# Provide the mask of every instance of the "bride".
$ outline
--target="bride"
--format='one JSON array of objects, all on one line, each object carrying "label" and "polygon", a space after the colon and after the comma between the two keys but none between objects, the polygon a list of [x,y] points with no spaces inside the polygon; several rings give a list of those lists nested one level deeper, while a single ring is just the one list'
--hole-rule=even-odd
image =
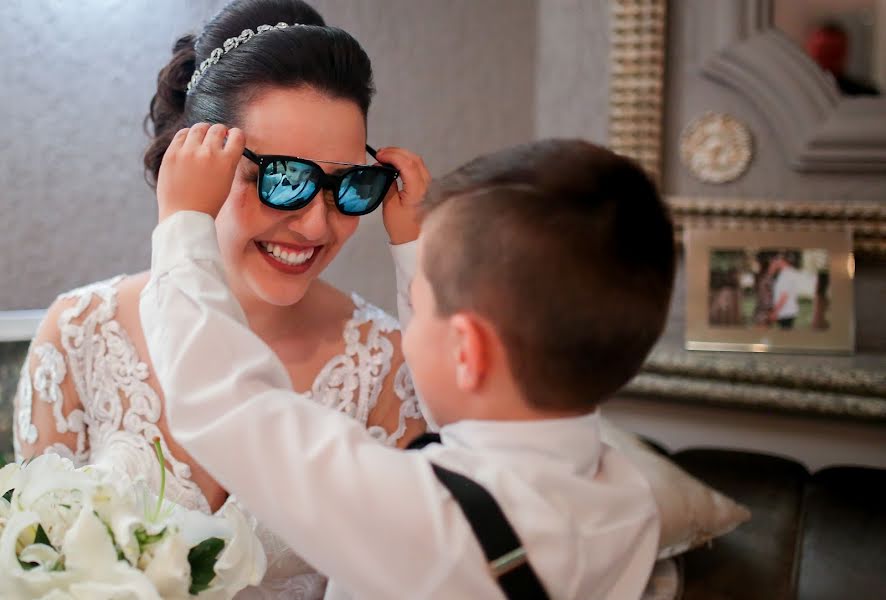
[{"label": "bride", "polygon": [[[255,332],[272,347],[287,368],[295,388],[311,395],[317,402],[357,419],[382,443],[404,446],[425,428],[401,351],[398,322],[356,295],[348,295],[317,279],[358,226],[359,215],[373,210],[390,189],[383,216],[393,245],[416,238],[415,208],[430,178],[419,156],[393,147],[378,151],[379,165],[366,168],[366,118],[373,90],[370,60],[357,42],[343,30],[327,27],[319,14],[300,0],[234,0],[209,22],[198,39],[187,35],[176,43],[171,61],[160,73],[149,117],[156,133],[145,155],[146,170],[156,179],[163,154],[178,128],[204,121],[236,125],[245,131],[249,145],[216,225],[228,279]],[[138,314],[139,295],[149,276],[148,272],[97,283],[61,295],[49,310],[32,343],[16,394],[14,436],[18,460],[51,451],[68,457],[78,464],[105,463],[146,478],[155,491],[159,488],[159,473],[151,442],[158,436],[168,460],[167,498],[189,508],[212,512],[234,499],[167,435],[163,395],[151,369]],[[322,598],[326,580],[260,525],[255,524],[269,561],[262,585],[242,591],[237,598]],[[225,353],[225,347],[206,348],[206,361]],[[393,254],[410,252],[410,245],[392,246]]]}]

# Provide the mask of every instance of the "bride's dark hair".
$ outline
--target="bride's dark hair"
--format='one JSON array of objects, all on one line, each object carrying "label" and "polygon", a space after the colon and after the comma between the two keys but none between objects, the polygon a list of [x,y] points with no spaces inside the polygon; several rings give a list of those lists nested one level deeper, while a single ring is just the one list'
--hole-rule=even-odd
[{"label": "bride's dark hair", "polygon": [[[171,61],[159,72],[157,90],[152,99],[145,126],[152,139],[144,155],[144,164],[148,181],[155,185],[163,155],[178,129],[200,122],[222,123],[233,126],[239,124],[243,106],[265,88],[308,86],[332,97],[354,101],[366,117],[374,90],[370,60],[358,42],[348,32],[328,26],[317,11],[301,0],[235,0],[223,8],[204,28],[200,36],[186,35],[175,42]],[[197,66],[227,39],[238,35],[246,29],[256,30],[260,25],[275,25],[280,22],[305,25],[264,32],[225,55],[205,72],[189,94],[186,89]]]}]

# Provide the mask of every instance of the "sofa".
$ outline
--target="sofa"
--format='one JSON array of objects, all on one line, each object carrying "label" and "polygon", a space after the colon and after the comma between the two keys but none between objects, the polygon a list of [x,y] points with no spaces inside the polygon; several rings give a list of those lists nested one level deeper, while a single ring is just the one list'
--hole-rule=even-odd
[{"label": "sofa", "polygon": [[684,450],[670,455],[671,459],[689,473],[748,507],[753,515],[751,520],[709,544],[680,555],[679,564],[682,574],[682,599],[690,600],[886,600],[886,470],[851,466],[831,467],[812,473],[792,459],[765,454],[709,448]]}]

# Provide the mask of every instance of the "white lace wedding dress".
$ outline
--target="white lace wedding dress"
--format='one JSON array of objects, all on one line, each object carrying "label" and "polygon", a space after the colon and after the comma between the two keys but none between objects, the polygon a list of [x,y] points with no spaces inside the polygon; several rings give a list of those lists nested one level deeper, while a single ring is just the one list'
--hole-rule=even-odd
[{"label": "white lace wedding dress", "polygon": [[[34,444],[42,433],[32,422],[32,408],[37,401],[51,404],[57,432],[77,439],[72,447],[58,443],[46,449],[71,458],[76,464],[97,463],[111,464],[132,475],[142,475],[155,490],[159,488],[159,472],[151,441],[159,436],[171,468],[167,476],[167,498],[187,507],[209,512],[209,504],[198,486],[191,479],[190,466],[173,458],[157,425],[162,407],[158,392],[148,384],[149,370],[126,331],[115,318],[117,310],[117,287],[123,276],[69,292],[60,297],[68,305],[58,320],[60,348],[49,342],[33,344],[23,368],[16,396],[15,443],[16,458],[21,459],[20,443]],[[392,432],[372,426],[368,431],[383,443],[393,444],[404,434],[407,418],[420,418],[419,406],[404,362],[391,374],[393,347],[388,335],[400,327],[395,319],[354,295],[355,311],[343,330],[345,351],[328,362],[314,380],[309,396],[326,406],[345,413],[365,425],[387,378],[392,375],[394,392],[401,401],[398,428]],[[242,591],[237,599],[265,599],[310,600],[322,598],[327,581],[268,530],[252,519],[267,555],[268,567],[262,585]],[[63,380],[69,375],[83,407],[64,413]]]}]

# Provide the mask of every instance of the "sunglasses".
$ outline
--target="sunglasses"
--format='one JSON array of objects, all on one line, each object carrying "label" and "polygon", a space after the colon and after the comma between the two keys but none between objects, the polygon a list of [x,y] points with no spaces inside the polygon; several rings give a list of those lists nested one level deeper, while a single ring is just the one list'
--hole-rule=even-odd
[{"label": "sunglasses", "polygon": [[[349,216],[360,216],[370,213],[378,207],[399,175],[397,169],[384,165],[361,165],[331,161],[313,161],[305,158],[279,155],[259,155],[245,148],[242,154],[259,167],[257,183],[258,196],[262,203],[272,208],[290,211],[298,210],[307,206],[322,189],[331,191],[338,211]],[[326,174],[317,162],[348,167],[331,174]],[[376,160],[376,151],[367,144],[366,151]]]}]

